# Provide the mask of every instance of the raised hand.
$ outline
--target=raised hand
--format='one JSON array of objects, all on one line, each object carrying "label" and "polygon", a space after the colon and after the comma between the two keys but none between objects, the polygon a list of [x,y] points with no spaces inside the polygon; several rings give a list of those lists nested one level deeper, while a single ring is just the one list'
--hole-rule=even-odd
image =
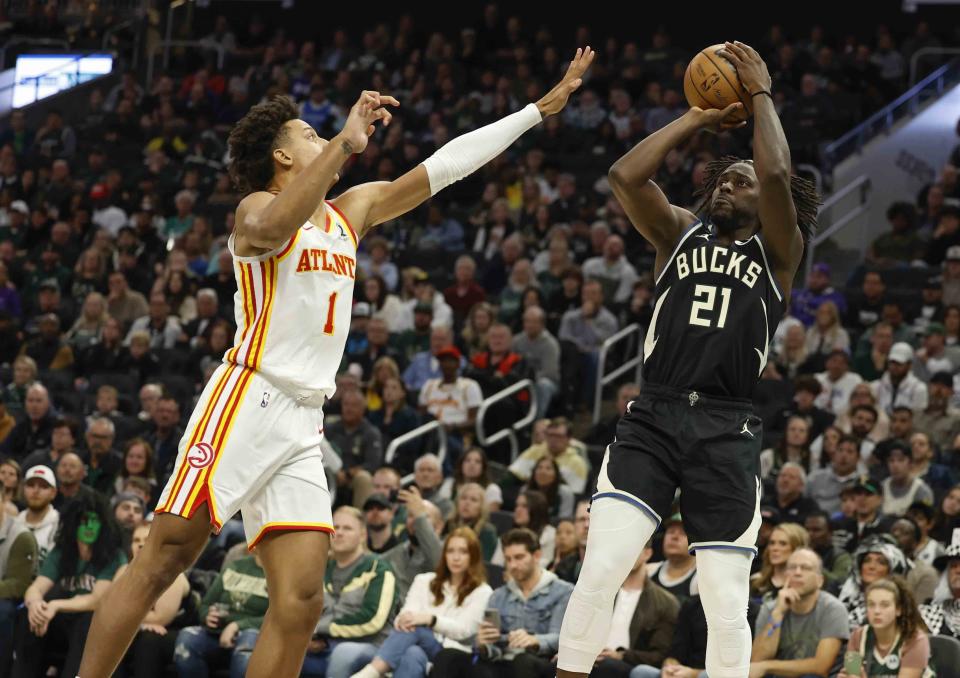
[{"label": "raised hand", "polygon": [[557,113],[564,108],[570,95],[579,88],[582,83],[582,77],[593,61],[595,52],[588,46],[584,48],[578,48],[575,56],[571,62],[562,80],[536,103],[543,117]]},{"label": "raised hand", "polygon": [[718,53],[729,60],[735,68],[742,84],[750,95],[760,91],[770,91],[772,81],[765,63],[758,53],[750,46],[738,41],[724,43],[724,49]]},{"label": "raised hand", "polygon": [[384,106],[399,106],[399,102],[394,97],[383,95],[375,91],[363,91],[357,102],[351,109],[346,122],[338,137],[344,153],[360,153],[366,148],[369,138],[376,129],[375,124],[378,120],[383,122],[384,126],[388,126],[393,116]]}]

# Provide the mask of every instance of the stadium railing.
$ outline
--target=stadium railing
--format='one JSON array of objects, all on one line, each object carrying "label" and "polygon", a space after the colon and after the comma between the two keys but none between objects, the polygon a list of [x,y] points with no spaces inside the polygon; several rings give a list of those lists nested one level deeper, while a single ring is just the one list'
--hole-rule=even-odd
[{"label": "stadium railing", "polygon": [[[601,412],[603,388],[631,369],[636,367],[636,383],[639,384],[643,357],[640,348],[643,332],[639,324],[634,323],[624,328],[610,337],[601,345],[598,358],[597,373],[592,413],[592,423],[599,423]],[[613,346],[626,340],[632,340],[635,334],[636,338],[635,355],[621,364],[608,374],[604,374],[608,355]],[[627,344],[624,355],[628,354],[634,348],[633,344]]]},{"label": "stadium railing", "polygon": [[432,434],[436,431],[438,442],[436,453],[442,464],[447,454],[447,438],[446,431],[441,423],[437,420],[433,420],[418,427],[393,439],[385,451],[384,460],[385,464],[391,464],[399,448],[403,445],[409,442]]},{"label": "stadium railing", "polygon": [[[818,213],[822,219],[822,223],[830,223],[815,235],[806,246],[805,276],[809,276],[816,259],[815,253],[817,246],[823,243],[839,231],[847,227],[868,211],[868,204],[872,187],[868,176],[863,174],[838,191],[830,195],[821,206]],[[848,204],[848,197],[856,201],[850,209],[837,218],[826,219],[827,216],[833,217],[832,211]],[[860,242],[867,244],[867,228],[869,220],[861,218],[860,223],[862,232]]]},{"label": "stadium railing", "polygon": [[[511,451],[511,461],[515,460],[519,453],[519,446],[517,433],[532,425],[536,417],[537,403],[537,393],[533,382],[529,379],[524,379],[488,397],[481,403],[476,418],[476,437],[477,443],[485,448],[506,439],[510,441]],[[529,395],[528,410],[526,415],[511,425],[489,435],[484,430],[484,419],[491,406],[524,390],[528,391]]]}]

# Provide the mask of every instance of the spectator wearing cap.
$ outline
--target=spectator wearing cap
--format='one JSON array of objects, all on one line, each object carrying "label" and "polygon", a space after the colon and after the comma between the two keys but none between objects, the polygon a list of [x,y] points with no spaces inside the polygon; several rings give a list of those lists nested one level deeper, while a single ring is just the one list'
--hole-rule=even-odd
[{"label": "spectator wearing cap", "polygon": [[840,492],[844,485],[858,478],[858,469],[861,458],[857,441],[853,436],[845,435],[838,441],[829,466],[813,471],[809,476],[805,490],[806,494],[818,504],[821,509],[832,515],[841,509]]},{"label": "spectator wearing cap", "polygon": [[848,308],[844,324],[846,326],[862,332],[870,328],[880,320],[882,310],[885,299],[886,287],[881,272],[877,270],[867,270],[864,275],[859,295],[848,301]]},{"label": "spectator wearing cap", "polygon": [[836,349],[830,352],[826,359],[826,370],[815,375],[822,386],[822,390],[813,402],[815,406],[838,417],[846,413],[849,406],[850,396],[854,388],[863,381],[862,377],[854,372],[850,371],[850,356],[848,350]]},{"label": "spectator wearing cap", "polygon": [[362,354],[368,348],[368,343],[367,330],[372,313],[369,302],[359,301],[352,306],[350,328],[344,350],[345,356]]},{"label": "spectator wearing cap", "polygon": [[830,515],[825,511],[818,509],[808,514],[804,521],[803,525],[809,536],[809,547],[820,557],[822,565],[822,571],[825,581],[823,588],[833,593],[837,592],[850,573],[852,565],[852,555],[834,544],[833,531]]},{"label": "spectator wearing cap", "polygon": [[931,322],[926,327],[922,347],[916,351],[912,370],[917,378],[925,382],[929,381],[932,375],[941,372],[953,373],[957,367],[947,354],[946,349],[945,337],[946,331],[944,326],[938,322]]},{"label": "spectator wearing cap", "polygon": [[0,510],[0,673],[7,674],[7,666],[11,657],[17,609],[20,602],[35,576],[38,558],[38,547],[34,534],[20,521],[16,517],[8,515],[6,511]]},{"label": "spectator wearing cap", "polygon": [[928,397],[927,386],[911,372],[914,355],[912,347],[907,342],[900,342],[893,345],[888,356],[887,368],[882,377],[871,384],[878,403],[878,408],[884,410],[889,416],[896,406],[904,406],[916,411],[923,411],[928,405]]},{"label": "spectator wearing cap", "polygon": [[842,294],[831,286],[830,275],[830,267],[824,263],[815,263],[807,280],[807,288],[794,289],[790,306],[792,315],[801,321],[805,327],[810,327],[815,322],[816,312],[820,305],[826,301],[833,301],[842,315],[846,310],[846,302]]},{"label": "spectator wearing cap", "polygon": [[944,544],[930,537],[930,532],[933,527],[936,514],[936,509],[932,506],[917,501],[909,507],[906,514],[916,525],[919,531],[919,537],[912,553],[907,554],[915,560],[930,565],[935,565],[935,560],[944,553]]},{"label": "spectator wearing cap", "polygon": [[417,484],[398,491],[398,499],[406,507],[405,530],[405,539],[383,552],[382,557],[391,567],[396,576],[398,594],[399,598],[405,598],[415,577],[419,574],[434,571],[440,561],[443,548],[442,541],[439,536],[444,522],[442,511],[434,502],[424,499]]},{"label": "spectator wearing cap", "polygon": [[[413,325],[392,338],[393,345],[400,353],[408,365],[412,364],[416,356],[422,352],[429,352],[432,333],[435,328],[432,327],[433,313],[433,308],[431,304],[424,302],[417,302],[413,308]],[[444,345],[451,343],[451,335],[445,335]]]},{"label": "spectator wearing cap", "polygon": [[689,552],[689,542],[680,513],[675,513],[663,523],[663,534],[662,549],[664,560],[650,565],[647,569],[651,580],[675,597],[680,604],[699,593],[695,556]]},{"label": "spectator wearing cap", "polygon": [[145,510],[145,503],[139,495],[127,491],[114,496],[111,502],[114,518],[121,531],[124,545],[128,548],[134,530],[144,522]]},{"label": "spectator wearing cap", "polygon": [[942,303],[946,306],[952,306],[960,305],[960,245],[955,245],[947,249],[946,256],[943,265],[943,273],[942,286],[943,292]]},{"label": "spectator wearing cap", "polygon": [[954,530],[951,541],[942,554],[935,558],[933,564],[937,570],[944,572],[947,586],[949,590],[949,599],[932,601],[919,606],[920,613],[931,635],[942,635],[960,639],[960,530]]},{"label": "spectator wearing cap", "polygon": [[[413,314],[414,309],[418,303],[423,302],[431,305],[433,309],[433,315],[432,326],[443,325],[453,328],[453,310],[446,302],[442,293],[436,290],[434,280],[422,269],[415,267],[409,270],[413,285],[413,296],[405,302],[409,313]],[[406,324],[412,327],[412,320]]]},{"label": "spectator wearing cap", "polygon": [[[34,382],[27,388],[24,406],[25,416],[14,428],[4,442],[2,448],[3,453],[18,460],[24,460],[27,456],[50,446],[54,422],[48,390],[38,382]],[[29,467],[22,463],[24,471]]]},{"label": "spectator wearing cap", "polygon": [[454,283],[444,290],[444,298],[453,311],[455,329],[462,327],[471,308],[476,304],[486,301],[486,290],[478,284],[475,278],[477,268],[474,259],[469,255],[462,255],[456,261],[454,269]]},{"label": "spectator wearing cap", "polygon": [[884,514],[899,516],[904,515],[909,506],[917,501],[932,505],[934,501],[934,494],[928,485],[921,479],[912,475],[912,453],[910,444],[897,440],[884,450],[882,460],[885,464],[889,475],[882,483],[883,503],[881,509]]},{"label": "spectator wearing cap", "polygon": [[[9,240],[13,242],[19,241],[26,227],[26,223],[30,213],[30,208],[24,200],[13,200],[5,210],[0,210],[0,236],[4,240]],[[4,177],[0,175],[0,187],[4,182]]]},{"label": "spectator wearing cap", "polygon": [[911,473],[925,482],[933,490],[936,501],[942,498],[956,483],[952,470],[947,466],[933,461],[935,452],[930,436],[922,431],[917,431],[910,436],[909,441],[912,454],[912,464]]},{"label": "spectator wearing cap", "polygon": [[41,315],[38,321],[38,336],[28,341],[21,350],[21,355],[27,355],[33,359],[40,370],[61,371],[70,369],[74,363],[74,356],[73,349],[62,337],[60,331],[60,320],[56,314],[48,313]]},{"label": "spectator wearing cap", "polygon": [[843,604],[834,596],[823,590],[825,582],[822,563],[818,554],[809,548],[798,548],[787,559],[785,585],[777,595],[764,603],[757,618],[751,656],[750,675],[831,675],[840,669],[841,650],[850,635],[847,612]]},{"label": "spectator wearing cap", "polygon": [[367,530],[367,547],[371,552],[381,554],[400,543],[397,535],[393,533],[392,526],[396,511],[388,496],[375,492],[369,496],[363,504],[362,509],[364,513]]},{"label": "spectator wearing cap", "polygon": [[925,244],[916,229],[917,216],[915,207],[911,202],[893,202],[888,208],[886,214],[891,230],[878,236],[870,245],[865,256],[867,262],[875,266],[887,268],[902,264],[909,264],[922,258]]},{"label": "spectator wearing cap", "polygon": [[465,434],[469,435],[476,423],[476,414],[483,399],[483,395],[479,384],[473,379],[459,376],[462,356],[459,350],[452,345],[438,349],[434,356],[439,364],[441,376],[427,380],[420,390],[418,402],[422,412],[430,414],[436,419],[463,445]]},{"label": "spectator wearing cap", "polygon": [[60,515],[53,505],[58,493],[55,473],[49,466],[38,465],[26,470],[23,490],[25,507],[16,517],[34,536],[38,545],[38,563],[40,564],[54,546]]},{"label": "spectator wearing cap", "polygon": [[888,533],[897,516],[884,515],[881,510],[884,501],[882,484],[863,474],[858,479],[853,488],[853,493],[855,497],[855,507],[854,516],[837,522],[835,528],[835,532],[837,540],[845,540],[845,549],[852,552],[860,542],[873,535]]},{"label": "spectator wearing cap", "polygon": [[358,257],[358,268],[365,277],[379,275],[384,281],[387,289],[392,293],[398,290],[399,274],[396,264],[390,260],[390,249],[388,241],[380,236],[374,236],[365,243],[366,257],[363,252]]}]

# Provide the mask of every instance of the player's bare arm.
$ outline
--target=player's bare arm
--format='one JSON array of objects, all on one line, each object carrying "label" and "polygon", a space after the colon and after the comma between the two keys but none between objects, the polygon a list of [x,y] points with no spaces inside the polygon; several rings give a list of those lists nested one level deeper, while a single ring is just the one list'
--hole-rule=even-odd
[{"label": "player's bare arm", "polygon": [[753,48],[743,42],[726,42],[723,55],[733,63],[743,85],[752,96],[755,117],[753,150],[754,168],[760,187],[758,209],[763,237],[772,259],[771,264],[776,278],[782,289],[788,293],[803,253],[803,236],[797,224],[797,213],[791,191],[791,161],[789,147],[770,93],[771,81],[766,64]]},{"label": "player's bare arm", "polygon": [[746,124],[735,120],[743,105],[735,102],[723,110],[692,108],[678,119],[647,137],[616,162],[609,171],[609,180],[613,191],[634,226],[657,250],[655,275],[659,275],[663,265],[669,257],[685,227],[696,221],[697,217],[687,209],[670,204],[666,196],[652,179],[669,152],[702,128],[715,131],[740,127]]},{"label": "player's bare arm", "polygon": [[[430,159],[391,182],[371,182],[352,188],[332,201],[347,217],[361,237],[373,227],[402,215],[414,209],[446,186],[471,173],[501,153],[524,132],[547,116],[559,113],[565,106],[571,94],[581,86],[583,76],[593,61],[595,52],[588,46],[577,51],[561,81],[539,100],[535,103],[536,111],[521,111],[497,122],[454,139]],[[454,168],[438,161],[445,148],[454,162]],[[451,146],[458,151],[450,154]]]},{"label": "player's bare arm", "polygon": [[[300,120],[289,121],[285,133],[302,135],[304,141],[320,145],[322,152],[314,159],[285,186],[276,187],[276,191],[257,191],[244,198],[239,204],[236,217],[235,244],[237,253],[254,255],[280,247],[318,210],[330,188],[335,182],[344,163],[352,154],[363,152],[378,120],[388,125],[392,117],[385,105],[397,106],[398,102],[393,97],[383,96],[374,91],[364,91],[351,109],[343,129],[325,147],[311,126]],[[289,167],[295,160],[280,147],[272,150],[273,160],[282,166]]]}]

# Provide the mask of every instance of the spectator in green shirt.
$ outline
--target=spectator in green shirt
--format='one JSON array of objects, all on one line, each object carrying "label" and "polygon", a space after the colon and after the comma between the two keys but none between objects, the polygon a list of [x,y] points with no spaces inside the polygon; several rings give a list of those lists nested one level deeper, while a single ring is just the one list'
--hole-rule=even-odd
[{"label": "spectator in green shirt", "polygon": [[119,533],[105,500],[92,493],[81,493],[64,507],[56,545],[45,559],[36,579],[25,592],[24,599],[27,614],[22,617],[12,675],[16,678],[38,678],[46,674],[50,657],[62,654],[66,657],[58,675],[64,678],[76,676],[92,615],[98,601],[108,588],[117,570],[126,560],[121,549]]},{"label": "spectator in green shirt", "polygon": [[916,210],[912,204],[904,202],[895,202],[888,208],[886,216],[892,230],[882,234],[872,242],[866,256],[867,262],[876,266],[889,267],[910,263],[915,260],[921,259],[924,251],[925,245],[916,230]]}]

